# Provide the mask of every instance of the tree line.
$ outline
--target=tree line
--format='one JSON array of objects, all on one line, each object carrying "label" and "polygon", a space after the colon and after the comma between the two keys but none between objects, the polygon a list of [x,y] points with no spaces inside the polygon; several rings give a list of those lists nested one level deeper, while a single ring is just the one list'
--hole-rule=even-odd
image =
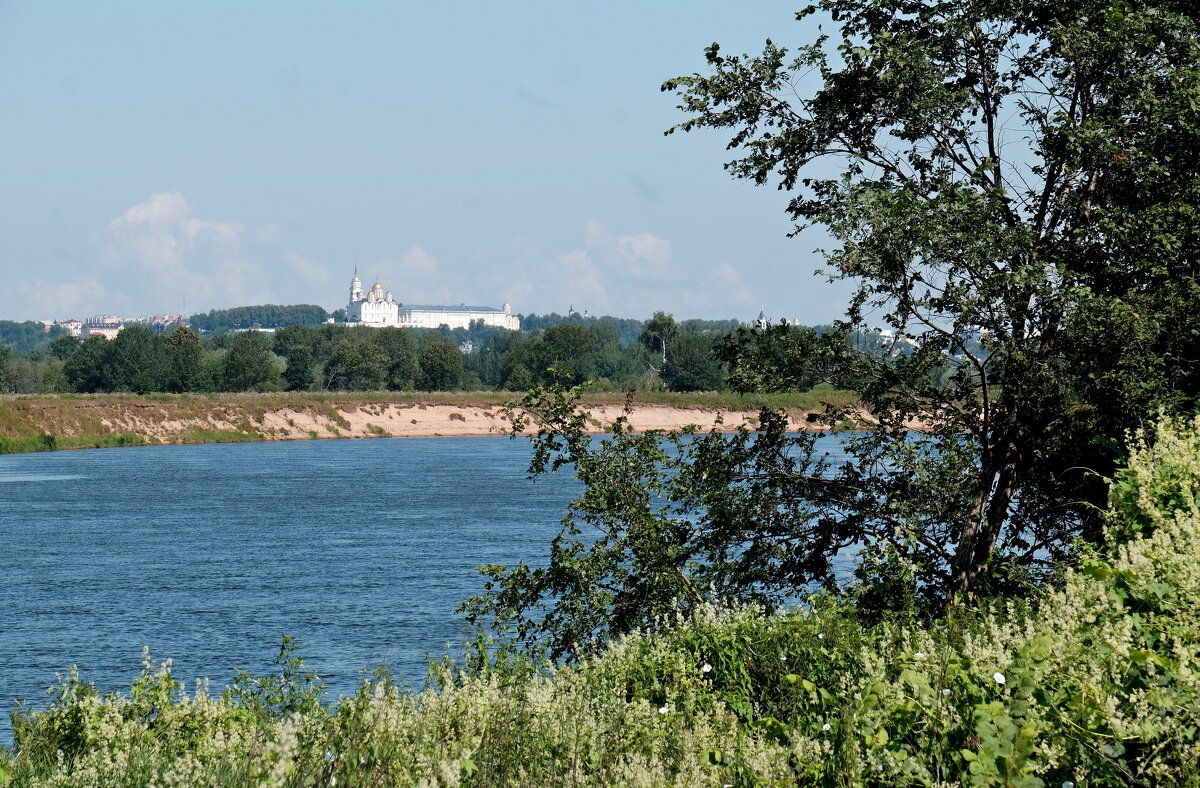
[{"label": "tree line", "polygon": [[[521,333],[475,324],[466,329],[415,330],[395,327],[373,328],[341,324],[291,325],[272,332],[257,330],[230,331],[204,336],[182,325],[159,334],[144,325],[129,325],[112,340],[94,337],[81,341],[65,333],[43,340],[41,348],[18,354],[5,346],[0,353],[0,388],[17,393],[70,392],[78,393],[263,391],[488,390],[523,391],[557,382],[573,385],[587,383],[600,390],[748,391],[747,372],[733,350],[749,343],[763,347],[801,343],[828,330],[779,325],[765,331],[740,327],[726,334],[735,321],[677,320],[661,311],[646,321],[550,316],[543,328]],[[820,380],[807,378],[792,380],[790,388],[805,388]],[[772,385],[772,390],[788,390],[782,378]],[[843,385],[850,381],[830,377],[827,382]],[[858,342],[878,342],[865,334]]]},{"label": "tree line", "polygon": [[320,326],[332,317],[322,306],[308,304],[298,305],[267,305],[243,306],[200,313],[192,316],[189,321],[191,327],[199,333],[218,333],[256,328],[273,328],[294,325]]}]

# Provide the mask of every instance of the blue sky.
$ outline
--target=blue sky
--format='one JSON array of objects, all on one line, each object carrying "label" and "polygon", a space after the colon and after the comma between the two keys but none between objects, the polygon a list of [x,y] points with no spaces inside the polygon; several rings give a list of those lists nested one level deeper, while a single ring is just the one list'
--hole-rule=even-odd
[{"label": "blue sky", "polygon": [[719,2],[305,3],[31,2],[0,0],[0,275],[0,319],[31,319],[194,312],[260,302],[343,305],[356,259],[364,280],[381,280],[405,303],[511,304],[517,313],[578,310],[643,319],[659,308],[681,317],[752,319],[763,305],[769,314],[820,324],[841,315],[848,290],[816,276],[818,235],[787,239],[786,196],[771,188],[733,181],[723,170],[725,138],[715,133],[661,134],[683,116],[659,86],[665,78],[704,69],[703,47],[718,40],[725,51],[758,51],[766,37],[793,46],[812,36],[784,4]]}]

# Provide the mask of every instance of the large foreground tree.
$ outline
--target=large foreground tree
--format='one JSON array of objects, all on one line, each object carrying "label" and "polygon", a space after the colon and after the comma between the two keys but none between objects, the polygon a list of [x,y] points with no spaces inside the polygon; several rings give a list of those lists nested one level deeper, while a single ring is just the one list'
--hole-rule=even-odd
[{"label": "large foreground tree", "polygon": [[[708,72],[667,81],[690,117],[673,130],[726,129],[734,157],[725,167],[735,176],[782,189],[798,231],[814,224],[830,236],[827,273],[858,285],[843,329],[888,327],[897,344],[884,352],[864,352],[843,341],[801,342],[780,362],[793,377],[836,375],[856,381],[879,426],[849,438],[850,461],[839,469],[819,469],[809,440],[784,437],[770,418],[760,436],[705,444],[707,451],[665,481],[671,516],[644,506],[613,515],[622,502],[610,496],[599,543],[560,540],[550,569],[496,571],[495,611],[536,622],[535,606],[563,610],[564,577],[626,575],[619,586],[587,603],[610,611],[637,577],[666,577],[670,596],[685,603],[706,592],[693,576],[712,578],[727,595],[778,599],[806,582],[836,583],[833,557],[854,545],[862,593],[875,605],[914,604],[933,609],[951,598],[1019,591],[1071,556],[1078,539],[1097,542],[1107,483],[1129,431],[1164,411],[1195,409],[1200,388],[1200,289],[1196,281],[1200,188],[1200,13],[1192,1],[1078,0],[823,0],[796,15],[813,40],[792,53],[769,41],[760,56],[725,56],[715,43],[707,50]],[[542,446],[584,469],[597,452],[586,444],[552,439],[571,430],[571,421],[550,416]],[[657,610],[648,605],[617,623],[593,616],[592,635],[646,623]],[[646,565],[638,559],[656,539],[666,552]],[[596,544],[611,550],[599,564]]]}]

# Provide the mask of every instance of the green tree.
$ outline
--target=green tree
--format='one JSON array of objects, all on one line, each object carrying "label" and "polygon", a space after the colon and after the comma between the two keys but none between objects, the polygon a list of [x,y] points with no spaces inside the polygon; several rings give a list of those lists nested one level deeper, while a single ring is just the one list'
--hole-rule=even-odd
[{"label": "green tree", "polygon": [[518,332],[508,331],[498,331],[486,337],[471,353],[464,356],[464,369],[477,375],[482,385],[488,388],[500,388],[504,382],[503,356],[513,341],[520,336]]},{"label": "green tree", "polygon": [[105,357],[103,368],[103,389],[109,391],[128,391],[140,394],[163,391],[167,389],[171,372],[170,360],[165,346],[158,336],[147,326],[135,324],[124,327],[111,342]]},{"label": "green tree", "polygon": [[[535,388],[510,412],[515,429],[534,428],[531,473],[547,473],[573,466],[586,491],[573,503],[551,547],[547,566],[485,566],[485,593],[466,601],[461,608],[471,623],[504,632],[533,651],[544,649],[555,659],[599,650],[612,635],[657,628],[701,605],[735,599],[771,606],[786,600],[824,570],[822,551],[788,549],[806,534],[791,524],[820,510],[812,498],[828,494],[819,481],[828,468],[812,451],[815,435],[789,436],[787,418],[766,410],[757,434],[744,428],[733,434],[653,431],[633,432],[625,416],[606,426],[610,437],[595,438],[592,419],[579,408],[579,389]],[[822,546],[826,550],[848,545],[836,519],[828,521]]]},{"label": "green tree", "polygon": [[829,383],[842,387],[852,387],[862,381],[845,375],[848,334],[843,331],[818,331],[811,328],[780,323],[761,328],[740,327],[723,338],[716,349],[716,357],[730,367],[728,382],[731,388],[740,393],[757,392],[808,391],[820,382]]},{"label": "green tree", "polygon": [[520,337],[509,343],[501,358],[502,375],[505,389],[512,391],[526,391],[536,382],[538,373],[542,373],[542,338],[538,337]]},{"label": "green tree", "polygon": [[19,322],[4,320],[0,320],[0,344],[9,346],[14,353],[25,354],[46,348],[51,340],[63,332],[62,327],[54,326],[47,332],[45,324],[37,321],[29,321]]},{"label": "green tree", "polygon": [[[1066,7],[1043,0],[916,4],[901,0],[826,0],[798,16],[807,21],[819,10],[840,25],[840,35],[802,47],[793,58],[770,42],[759,57],[725,57],[715,45],[706,52],[712,73],[667,81],[692,117],[678,128],[729,128],[738,157],[728,165],[733,174],[761,184],[777,178],[797,225],[822,224],[835,241],[828,268],[859,285],[846,322],[856,328],[881,317],[914,351],[899,360],[847,355],[844,366],[865,377],[864,399],[882,418],[881,428],[852,446],[858,463],[838,481],[861,490],[848,504],[863,517],[859,535],[873,557],[913,567],[918,589],[938,597],[1014,582],[1070,555],[1074,538],[1100,539],[1097,515],[1116,456],[1110,449],[1160,408],[1192,408],[1197,400],[1196,346],[1179,338],[1195,334],[1195,254],[1199,237],[1193,209],[1200,191],[1200,42],[1195,9],[1175,2],[1089,0]],[[916,440],[897,441],[894,436],[913,417],[928,427]],[[785,90],[809,70],[820,78],[807,96]],[[946,386],[934,385],[934,374],[949,356],[957,365]]]},{"label": "green tree", "polygon": [[294,325],[317,326],[324,324],[330,316],[323,307],[315,305],[280,305],[268,304],[263,305],[238,307],[220,310],[212,310],[208,313],[193,315],[190,319],[191,325],[198,331],[215,333],[256,328],[275,328]]},{"label": "green tree", "polygon": [[104,371],[109,349],[109,341],[101,336],[93,336],[84,340],[65,363],[63,372],[73,390],[80,393],[93,393],[107,391]]},{"label": "green tree", "polygon": [[555,370],[557,375],[573,384],[585,382],[596,376],[595,354],[597,339],[591,330],[584,325],[573,323],[563,323],[547,328],[543,334],[541,348],[542,370]]},{"label": "green tree", "polygon": [[46,371],[44,367],[28,355],[13,354],[8,363],[6,374],[6,388],[13,393],[24,394],[43,393],[47,391]]},{"label": "green tree", "polygon": [[713,338],[704,334],[688,332],[682,332],[668,344],[668,362],[662,370],[662,378],[670,390],[683,392],[696,391],[719,391],[723,384],[724,373],[721,362],[715,357],[715,347]]},{"label": "green tree", "polygon": [[423,391],[450,391],[459,388],[463,371],[463,357],[458,348],[446,342],[438,340],[431,343],[422,350],[419,360],[420,372],[418,388]]},{"label": "green tree", "polygon": [[286,357],[292,347],[301,346],[307,348],[314,359],[320,357],[324,348],[328,341],[322,329],[303,325],[292,325],[277,330],[274,335],[273,346],[273,352],[282,357]]},{"label": "green tree", "polygon": [[388,370],[388,358],[368,331],[356,331],[338,342],[335,346],[331,357],[325,368],[325,387],[332,390],[351,390],[356,391],[379,390],[384,388]]},{"label": "green tree", "polygon": [[0,345],[0,392],[8,391],[8,373],[11,361],[12,349],[5,345]]},{"label": "green tree", "polygon": [[659,371],[666,366],[668,358],[668,347],[680,330],[673,316],[658,310],[651,318],[644,323],[638,341],[653,355],[659,359]]},{"label": "green tree", "polygon": [[[1188,411],[1200,405],[1200,319],[1195,259],[1200,240],[1200,28],[1193,3],[1087,0],[1067,5],[1047,0],[821,0],[797,16],[810,29],[828,29],[793,54],[769,41],[760,56],[725,56],[715,44],[707,50],[708,72],[667,81],[689,117],[677,130],[722,129],[731,133],[729,172],[759,184],[778,183],[798,230],[814,224],[829,233],[828,273],[857,285],[843,327],[848,332],[884,323],[907,351],[881,354],[847,342],[832,347],[837,374],[860,380],[862,399],[879,423],[845,439],[849,461],[839,469],[821,469],[809,436],[787,437],[778,414],[763,412],[760,434],[712,445],[673,473],[694,486],[670,489],[672,512],[686,523],[687,555],[669,552],[679,528],[625,499],[592,465],[637,464],[649,449],[608,457],[573,438],[574,420],[550,413],[543,464],[572,463],[591,484],[584,500],[605,506],[600,527],[613,551],[594,561],[564,534],[548,569],[554,577],[538,588],[526,566],[493,574],[496,611],[520,618],[533,598],[550,607],[548,627],[571,613],[553,600],[561,584],[587,581],[633,588],[677,566],[747,581],[727,588],[734,597],[767,599],[815,583],[839,586],[834,559],[854,547],[859,579],[873,605],[938,610],[950,599],[1023,592],[1073,555],[1079,540],[1099,542],[1106,487],[1128,432],[1162,411]],[[661,458],[650,457],[642,483],[658,483]],[[668,558],[637,564],[656,550]]]},{"label": "green tree", "polygon": [[51,356],[56,359],[63,361],[67,360],[74,352],[81,342],[78,338],[68,333],[64,333],[51,340],[48,348]]},{"label": "green tree", "polygon": [[167,351],[170,368],[166,389],[175,392],[203,392],[211,389],[211,381],[207,375],[204,362],[205,352],[196,333],[188,326],[178,326],[161,336]]},{"label": "green tree", "polygon": [[619,326],[612,322],[599,322],[590,328],[596,338],[597,345],[594,354],[597,375],[617,386],[628,389],[635,387],[650,367],[648,353],[643,345],[635,341],[628,344],[622,344]]},{"label": "green tree", "polygon": [[377,344],[386,357],[387,362],[386,387],[392,390],[410,390],[414,388],[420,372],[418,344],[413,332],[407,329],[391,327],[376,330],[375,339]]},{"label": "green tree", "polygon": [[510,368],[504,380],[504,386],[506,390],[515,392],[526,391],[534,385],[534,380],[532,375],[527,367],[520,363],[515,363]]},{"label": "green tree", "polygon": [[265,334],[255,331],[245,331],[236,334],[231,341],[221,367],[220,377],[221,389],[225,391],[274,391],[280,389],[282,381],[281,373],[275,357],[271,352],[271,341]]},{"label": "green tree", "polygon": [[312,388],[315,378],[315,369],[311,350],[307,347],[302,345],[295,345],[287,350],[286,359],[286,365],[283,375],[285,389],[289,391],[307,391]]}]

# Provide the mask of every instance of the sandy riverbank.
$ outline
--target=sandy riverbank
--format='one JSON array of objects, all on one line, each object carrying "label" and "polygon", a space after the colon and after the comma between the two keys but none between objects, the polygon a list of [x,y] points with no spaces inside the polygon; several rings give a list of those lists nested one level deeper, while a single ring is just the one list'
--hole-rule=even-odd
[{"label": "sandy riverbank", "polygon": [[[443,401],[434,396],[421,398],[313,395],[272,395],[168,396],[98,395],[94,396],[41,396],[0,398],[0,441],[7,439],[17,451],[16,442],[35,441],[50,435],[56,448],[123,445],[385,437],[488,436],[509,433],[503,400],[450,394]],[[634,403],[628,418],[634,430],[679,429],[693,424],[706,431],[721,421],[719,429],[730,431],[743,424],[756,425],[758,411],[693,404]],[[623,403],[612,401],[587,403],[595,432],[603,432],[623,411]],[[788,413],[795,430],[810,428],[808,412],[796,408]]]},{"label": "sandy riverbank", "polygon": [[[341,437],[378,437],[486,436],[507,434],[510,428],[502,407],[489,407],[435,404],[398,405],[392,404],[338,409],[341,419],[333,421],[325,414],[298,411],[289,409],[267,412],[263,424],[268,439],[285,439],[314,437],[334,437],[334,427]],[[628,418],[631,425],[636,431],[681,429],[689,425],[696,425],[705,430],[714,426],[720,417],[722,430],[732,430],[743,423],[756,424],[757,413],[701,408],[692,408],[644,404],[635,406]],[[595,432],[603,432],[624,410],[619,406],[589,406]],[[802,429],[803,418],[800,414],[796,429]]]}]

